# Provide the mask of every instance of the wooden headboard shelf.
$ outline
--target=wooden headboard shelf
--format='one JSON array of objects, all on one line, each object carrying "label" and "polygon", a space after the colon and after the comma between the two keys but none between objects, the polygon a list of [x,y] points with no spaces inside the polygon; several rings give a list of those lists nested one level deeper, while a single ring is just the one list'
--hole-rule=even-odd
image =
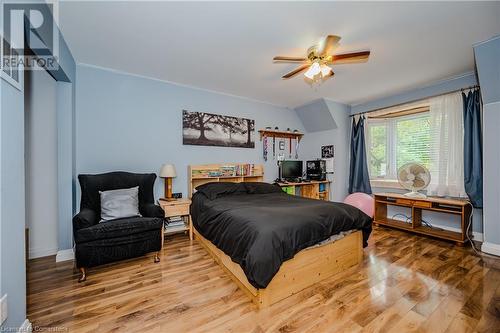
[{"label": "wooden headboard shelf", "polygon": [[264,170],[263,165],[259,164],[243,163],[225,163],[223,164],[216,164],[194,165],[188,166],[188,195],[191,197],[196,187],[207,183],[216,182],[263,182],[264,178]]}]

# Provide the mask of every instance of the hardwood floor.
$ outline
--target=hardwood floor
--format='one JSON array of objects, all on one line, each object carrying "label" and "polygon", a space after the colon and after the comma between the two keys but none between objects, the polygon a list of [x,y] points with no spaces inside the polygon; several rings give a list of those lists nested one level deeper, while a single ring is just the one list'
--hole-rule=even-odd
[{"label": "hardwood floor", "polygon": [[78,275],[71,262],[55,264],[54,257],[30,260],[28,274],[28,316],[35,329],[63,332],[214,332],[344,332],[500,332],[500,260],[479,257],[469,248],[461,248],[446,242],[379,227],[374,231],[365,250],[364,263],[326,280],[270,307],[259,311],[196,241],[190,242],[187,236],[179,235],[166,240],[161,263],[153,264],[153,255],[90,269],[87,281],[81,284],[77,282]]}]

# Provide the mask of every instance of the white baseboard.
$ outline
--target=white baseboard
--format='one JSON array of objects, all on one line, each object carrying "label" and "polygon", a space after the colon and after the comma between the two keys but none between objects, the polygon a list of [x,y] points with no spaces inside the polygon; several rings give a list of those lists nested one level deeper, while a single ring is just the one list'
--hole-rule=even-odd
[{"label": "white baseboard", "polygon": [[58,250],[57,248],[42,249],[38,248],[39,249],[30,249],[29,252],[29,259],[33,259],[43,257],[49,256],[57,254]]},{"label": "white baseboard", "polygon": [[473,240],[480,241],[478,242],[483,242],[484,238],[483,233],[475,232],[473,230]]},{"label": "white baseboard", "polygon": [[[461,229],[447,226],[442,226],[435,224],[432,225],[434,226],[445,230],[452,231],[460,233],[461,231]],[[475,232],[473,230],[472,235],[472,239],[476,241],[482,242],[483,240],[483,233]]]},{"label": "white baseboard", "polygon": [[60,262],[64,261],[73,260],[74,258],[74,253],[73,249],[67,249],[63,250],[59,250],[56,255],[56,262]]},{"label": "white baseboard", "polygon": [[[450,231],[461,233],[461,230],[462,229],[453,227],[440,225],[435,223],[431,224],[436,228],[440,228],[445,230]],[[482,242],[484,238],[483,237],[483,233],[472,231],[473,240],[477,241]],[[398,220],[404,222],[404,220],[395,218]]]},{"label": "white baseboard", "polygon": [[25,319],[25,320],[21,326],[19,328],[18,333],[31,333],[32,331],[32,326],[31,322],[27,319]]},{"label": "white baseboard", "polygon": [[498,244],[486,242],[484,242],[481,247],[481,251],[486,253],[498,256],[500,256],[500,245]]}]

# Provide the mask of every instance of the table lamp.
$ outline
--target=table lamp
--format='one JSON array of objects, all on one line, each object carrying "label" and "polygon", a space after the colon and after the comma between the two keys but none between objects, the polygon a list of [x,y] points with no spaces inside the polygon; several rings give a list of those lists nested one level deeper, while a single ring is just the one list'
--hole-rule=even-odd
[{"label": "table lamp", "polygon": [[172,197],[172,178],[176,178],[176,173],[175,166],[171,164],[163,164],[160,171],[159,177],[164,178],[165,178],[165,199],[169,200],[173,200]]}]

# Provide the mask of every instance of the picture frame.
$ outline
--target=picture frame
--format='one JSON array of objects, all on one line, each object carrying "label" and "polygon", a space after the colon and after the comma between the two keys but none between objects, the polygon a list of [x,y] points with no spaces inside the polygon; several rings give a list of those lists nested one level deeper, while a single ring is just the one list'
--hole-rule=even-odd
[{"label": "picture frame", "polygon": [[249,148],[255,148],[255,121],[251,119],[208,113],[183,110],[183,145],[217,146],[226,147]]},{"label": "picture frame", "polygon": [[334,145],[326,145],[321,147],[321,157],[324,158],[334,158]]}]

